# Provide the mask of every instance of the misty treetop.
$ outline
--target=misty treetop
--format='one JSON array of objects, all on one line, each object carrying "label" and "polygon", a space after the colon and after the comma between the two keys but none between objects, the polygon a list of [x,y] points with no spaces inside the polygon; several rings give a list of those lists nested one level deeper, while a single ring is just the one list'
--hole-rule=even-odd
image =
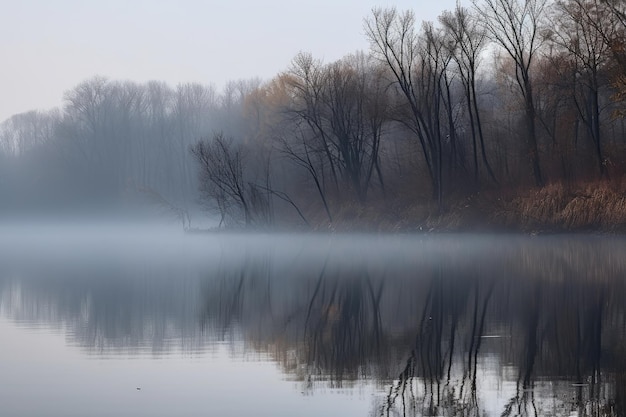
[{"label": "misty treetop", "polygon": [[138,194],[148,198],[183,206],[197,199],[197,168],[189,153],[189,146],[216,130],[222,130],[239,137],[244,128],[240,110],[245,96],[259,85],[259,81],[231,82],[220,95],[212,86],[196,84],[182,84],[174,88],[156,81],[141,84],[128,81],[115,81],[98,76],[81,83],[64,95],[64,108],[45,112],[34,111],[16,115],[4,122],[0,131],[5,169],[10,171],[3,176],[11,180],[4,183],[9,202],[19,195],[31,200],[23,203],[38,203],[73,204],[78,202],[111,203],[129,195]]},{"label": "misty treetop", "polygon": [[622,177],[626,163],[626,134],[623,115],[626,96],[626,5],[616,0],[473,0],[473,7],[443,11],[437,22],[419,23],[418,11],[377,8],[364,18],[364,30],[371,47],[369,53],[359,52],[328,64],[307,53],[299,53],[285,71],[265,83],[258,80],[231,82],[220,93],[212,86],[184,83],[174,88],[159,82],[138,83],[95,77],[66,92],[62,109],[14,115],[0,126],[2,206],[15,209],[23,206],[70,205],[88,202],[104,204],[138,195],[184,211],[198,202],[219,216],[220,224],[256,226],[282,223],[331,224],[337,217],[356,216],[365,207],[407,214],[406,207],[422,204],[442,214],[470,194],[481,190],[506,190],[561,181],[567,183]]}]

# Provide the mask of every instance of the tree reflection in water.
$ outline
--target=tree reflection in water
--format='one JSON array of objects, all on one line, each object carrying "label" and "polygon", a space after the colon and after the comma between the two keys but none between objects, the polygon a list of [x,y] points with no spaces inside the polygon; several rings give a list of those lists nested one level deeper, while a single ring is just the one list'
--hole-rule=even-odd
[{"label": "tree reflection in water", "polygon": [[[247,340],[282,364],[284,370],[310,389],[325,381],[338,388],[366,378],[387,386],[385,398],[377,404],[375,415],[491,415],[497,403],[497,415],[570,415],[608,416],[624,414],[624,288],[623,279],[626,263],[618,253],[624,247],[596,241],[591,250],[588,242],[566,242],[557,246],[541,240],[530,244],[514,244],[480,256],[437,257],[389,262],[377,269],[367,262],[350,262],[328,255],[323,262],[289,270],[274,267],[270,257],[251,262],[245,271],[230,272],[208,288],[205,316],[220,320],[222,329],[237,324],[247,336]],[[500,389],[490,389],[488,378],[493,378]]]},{"label": "tree reflection in water", "polygon": [[452,415],[550,415],[609,416],[626,415],[626,285],[626,241],[620,238],[529,238],[458,236],[366,238],[361,246],[351,235],[327,244],[321,238],[285,239],[285,245],[248,245],[246,237],[211,258],[202,251],[201,262],[177,262],[165,258],[158,264],[145,263],[115,264],[106,260],[52,265],[7,259],[0,263],[0,306],[2,314],[18,322],[49,323],[55,328],[63,328],[72,344],[99,354],[146,352],[161,356],[175,349],[201,353],[214,348],[217,339],[240,351],[255,352],[278,363],[287,377],[300,382],[304,391],[325,387],[346,388],[366,381],[380,388],[381,395],[372,406],[372,414],[385,416]]}]

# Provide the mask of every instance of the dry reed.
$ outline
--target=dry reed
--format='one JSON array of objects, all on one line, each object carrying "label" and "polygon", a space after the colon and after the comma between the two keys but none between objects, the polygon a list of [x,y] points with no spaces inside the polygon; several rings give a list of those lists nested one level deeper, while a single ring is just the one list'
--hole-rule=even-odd
[{"label": "dry reed", "polygon": [[606,182],[595,182],[569,187],[561,183],[550,184],[544,187],[520,194],[507,201],[502,202],[501,206],[495,213],[496,222],[506,227],[517,228],[524,230],[556,230],[560,231],[591,230],[611,231],[620,230],[626,225],[626,198],[619,185]]}]

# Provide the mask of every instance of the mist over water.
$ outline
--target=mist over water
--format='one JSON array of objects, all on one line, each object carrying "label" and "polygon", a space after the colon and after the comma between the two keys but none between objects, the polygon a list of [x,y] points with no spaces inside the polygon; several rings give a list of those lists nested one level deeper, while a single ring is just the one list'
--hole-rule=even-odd
[{"label": "mist over water", "polygon": [[[3,224],[0,257],[0,366],[8,371],[0,386],[0,402],[13,415],[97,415],[123,414],[129,406],[139,415],[167,415],[183,409],[186,415],[226,414],[285,415],[462,415],[466,412],[489,415],[568,415],[572,412],[615,416],[623,412],[625,387],[624,281],[626,240],[621,238],[466,235],[268,234],[184,234],[178,227],[89,225],[53,225],[20,232],[17,227]],[[54,402],[79,395],[79,401]]]}]

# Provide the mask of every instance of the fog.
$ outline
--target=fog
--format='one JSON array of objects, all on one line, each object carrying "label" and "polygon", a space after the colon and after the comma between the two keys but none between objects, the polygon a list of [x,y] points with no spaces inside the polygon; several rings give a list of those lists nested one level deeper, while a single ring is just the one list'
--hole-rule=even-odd
[{"label": "fog", "polygon": [[86,264],[99,258],[139,265],[145,262],[182,265],[212,264],[241,264],[246,262],[251,254],[271,256],[278,263],[301,263],[303,268],[312,265],[318,267],[327,259],[348,265],[356,263],[379,269],[398,260],[435,261],[443,260],[449,251],[457,252],[454,262],[466,262],[479,256],[495,256],[494,250],[508,250],[499,244],[505,240],[507,247],[514,244],[516,238],[510,237],[499,239],[492,235],[473,235],[470,242],[466,236],[460,235],[432,236],[401,236],[360,233],[341,234],[313,233],[244,232],[187,233],[176,223],[123,221],[97,222],[90,220],[75,221],[71,220],[51,222],[45,218],[23,222],[0,222],[0,256],[4,263],[27,260],[30,265],[60,263],[57,256],[67,260],[70,265],[84,258]]}]

